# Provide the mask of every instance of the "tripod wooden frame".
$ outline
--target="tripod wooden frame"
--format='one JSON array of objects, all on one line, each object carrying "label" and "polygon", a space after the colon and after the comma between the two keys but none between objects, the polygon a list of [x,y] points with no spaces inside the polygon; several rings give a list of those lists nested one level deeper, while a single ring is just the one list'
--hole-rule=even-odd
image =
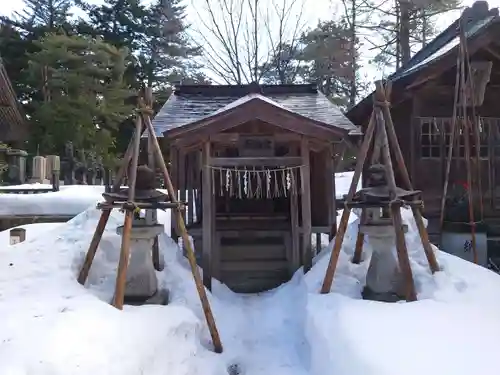
[{"label": "tripod wooden frame", "polygon": [[[90,244],[85,260],[78,277],[78,282],[84,286],[100,241],[113,208],[122,208],[125,212],[124,227],[114,296],[112,304],[119,309],[123,309],[127,269],[130,255],[130,235],[134,210],[138,208],[171,208],[176,216],[177,227],[182,237],[196,286],[213,343],[215,352],[221,353],[223,348],[203,283],[197,265],[194,251],[182,216],[183,204],[178,201],[170,176],[151,122],[152,108],[152,92],[149,87],[145,92],[145,99],[140,97],[138,112],[135,125],[135,132],[128,147],[117,175],[117,178],[113,186],[113,191],[117,191],[120,187],[126,171],[130,164],[130,174],[128,184],[128,201],[124,204],[119,204],[110,200],[98,206],[103,210]],[[149,165],[154,159],[158,164],[163,174],[165,183],[170,199],[169,203],[158,203],[153,206],[144,203],[134,202],[135,196],[135,187],[140,148],[140,140],[144,129],[148,131],[148,153]],[[152,253],[155,268],[159,268],[158,242],[155,241],[157,246],[153,245]]]},{"label": "tripod wooden frame", "polygon": [[[358,206],[352,201],[369,151],[373,146],[372,161],[381,158],[385,168],[389,191],[391,196],[389,206],[390,212],[396,235],[396,245],[399,265],[405,279],[405,294],[407,301],[413,301],[417,298],[404,235],[402,218],[400,209],[403,204],[407,204],[411,207],[427,259],[432,273],[438,271],[439,267],[430,243],[421,212],[421,202],[402,202],[396,198],[396,186],[390,151],[392,149],[405,190],[413,190],[397,138],[390,112],[390,104],[388,100],[391,92],[391,87],[390,83],[383,85],[382,81],[377,81],[374,97],[374,107],[366,133],[358,156],[357,163],[346,201],[322,287],[321,293],[325,294],[330,292],[344,237],[347,227],[351,209]],[[358,232],[353,262],[359,263],[361,259],[362,247],[364,240],[364,235]],[[365,209],[362,208],[361,222],[365,222],[366,216]]]}]

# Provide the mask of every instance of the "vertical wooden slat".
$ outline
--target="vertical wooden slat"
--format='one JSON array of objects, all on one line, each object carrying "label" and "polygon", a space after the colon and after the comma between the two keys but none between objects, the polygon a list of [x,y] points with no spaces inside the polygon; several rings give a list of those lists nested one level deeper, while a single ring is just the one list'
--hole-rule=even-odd
[{"label": "vertical wooden slat", "polygon": [[298,209],[299,211],[298,202],[298,193],[296,185],[292,191],[290,198],[290,209],[291,231],[291,244],[292,248],[290,262],[290,266],[292,273],[296,271],[300,266],[300,254],[299,231],[299,222]]},{"label": "vertical wooden slat", "polygon": [[195,169],[194,160],[194,154],[192,153],[187,154],[186,165],[187,179],[186,183],[187,195],[187,203],[188,201],[187,210],[187,224],[192,224],[194,220],[193,221],[194,214],[193,210],[194,204],[194,189],[193,178],[194,180],[193,170]]},{"label": "vertical wooden slat", "polygon": [[302,193],[301,197],[302,213],[302,247],[304,270],[307,272],[312,266],[312,259],[311,236],[312,227],[311,222],[311,205],[310,172],[310,163],[309,142],[307,138],[302,138],[301,143],[301,154],[303,166],[301,168],[301,181]]},{"label": "vertical wooden slat", "polygon": [[421,127],[421,124],[419,116],[420,114],[420,100],[418,94],[413,97],[412,108],[412,126],[410,132],[410,171],[411,179],[414,180],[415,178],[416,167],[416,163],[418,156],[417,146],[419,149],[421,144],[417,142],[417,128]]},{"label": "vertical wooden slat", "polygon": [[[172,184],[174,188],[174,194],[177,194],[177,191],[179,185],[178,182],[178,160],[177,153],[178,155],[177,149],[174,145],[170,145],[170,165],[171,163],[170,173]],[[176,216],[171,210],[172,214],[171,215],[171,237],[176,243],[178,239],[178,235],[176,221]],[[174,200],[177,200],[177,195],[176,195]]]},{"label": "vertical wooden slat", "polygon": [[[179,150],[178,157],[178,177],[179,185],[178,183],[179,195],[179,199],[182,203],[186,201],[186,162],[187,156],[185,150]],[[186,223],[186,212],[184,209],[183,213],[183,218]]]},{"label": "vertical wooden slat", "polygon": [[489,186],[491,198],[491,208],[496,209],[496,191],[495,187],[496,173],[496,159],[495,146],[497,141],[496,136],[498,132],[498,128],[499,124],[497,120],[489,119],[488,132],[488,159],[489,181]]},{"label": "vertical wooden slat", "polygon": [[212,212],[213,208],[212,206],[213,198],[211,170],[209,164],[208,165],[211,153],[210,141],[206,141],[203,145],[202,158],[202,171],[203,177],[202,200],[203,210],[202,227],[203,241],[202,255],[203,277],[203,283],[209,290],[211,289],[212,265],[211,255],[212,253],[212,247],[214,243],[213,234],[213,219]]},{"label": "vertical wooden slat", "polygon": [[336,231],[336,202],[335,198],[336,194],[335,181],[334,158],[334,150],[332,144],[327,147],[323,153],[324,159],[325,157],[326,167],[324,172],[326,176],[325,185],[325,190],[326,194],[325,198],[325,202],[327,206],[328,218],[328,227],[330,228],[329,237],[330,241],[335,235]]}]

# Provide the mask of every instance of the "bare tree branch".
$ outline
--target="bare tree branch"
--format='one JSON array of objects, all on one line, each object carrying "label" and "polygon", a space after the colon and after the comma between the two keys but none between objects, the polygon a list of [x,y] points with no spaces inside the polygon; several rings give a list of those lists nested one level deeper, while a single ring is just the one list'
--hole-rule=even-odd
[{"label": "bare tree branch", "polygon": [[[196,0],[204,3],[205,11],[193,5],[199,20],[195,23],[195,30],[198,42],[205,52],[204,57],[207,66],[213,73],[224,81],[230,81],[237,84],[247,83],[253,81],[260,81],[270,69],[283,68],[288,69],[291,61],[282,61],[278,65],[276,59],[285,54],[284,46],[288,46],[292,49],[296,48],[300,35],[304,29],[305,24],[302,20],[305,0],[273,0],[269,1],[255,0]],[[271,62],[276,65],[269,68]]]}]

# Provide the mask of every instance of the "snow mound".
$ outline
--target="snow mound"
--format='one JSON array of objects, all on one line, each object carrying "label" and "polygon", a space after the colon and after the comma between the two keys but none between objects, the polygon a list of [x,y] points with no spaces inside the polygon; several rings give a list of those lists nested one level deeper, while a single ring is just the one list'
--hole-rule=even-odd
[{"label": "snow mound", "polygon": [[[90,208],[70,221],[24,243],[0,247],[0,373],[8,375],[64,375],[68,374],[173,375],[265,375],[325,375],[390,375],[403,372],[412,375],[454,375],[497,374],[491,361],[500,347],[500,277],[490,271],[437,251],[438,259],[443,270],[432,277],[416,233],[415,225],[405,211],[404,219],[410,226],[407,239],[419,300],[413,303],[386,304],[362,300],[360,295],[370,256],[370,243],[365,243],[363,263],[355,266],[350,262],[354,249],[357,219],[350,224],[344,243],[332,293],[328,295],[317,294],[325,273],[332,244],[319,255],[312,270],[305,275],[299,270],[289,283],[262,295],[238,295],[214,280],[213,292],[208,295],[225,351],[220,356],[210,351],[210,337],[187,261],[169,237],[162,235],[159,248],[165,261],[165,269],[157,274],[161,285],[168,288],[171,300],[168,306],[126,306],[122,312],[110,306],[119,256],[120,238],[114,230],[123,223],[123,215],[116,211],[112,214],[85,287],[78,284],[76,278],[100,215],[98,209]],[[159,217],[167,229],[170,225],[168,213],[159,211]]]},{"label": "snow mound", "polygon": [[0,367],[2,374],[131,374],[223,374],[226,365],[201,344],[207,342],[208,335],[200,311],[197,317],[188,306],[198,304],[194,287],[189,271],[183,263],[173,266],[179,253],[168,238],[163,238],[160,244],[165,254],[170,254],[166,268],[160,276],[161,283],[169,281],[170,287],[177,284],[179,293],[172,293],[173,301],[168,307],[152,306],[134,307],[126,306],[124,311],[118,311],[107,303],[112,299],[121,238],[115,232],[116,226],[123,224],[123,215],[115,211],[109,221],[85,288],[76,282],[76,277],[93,234],[100,212],[92,208],[66,223],[51,231],[51,236],[44,236],[32,241],[19,244],[14,247],[0,248],[0,319],[2,326],[0,333]]},{"label": "snow mound", "polygon": [[304,277],[310,291],[307,310],[306,336],[311,344],[312,360],[311,375],[330,373],[337,375],[367,374],[372,375],[400,375],[403,371],[406,375],[439,374],[468,375],[479,373],[483,375],[498,374],[498,369],[492,363],[500,347],[500,277],[491,271],[440,251],[434,247],[441,270],[432,277],[415,223],[409,210],[403,210],[403,220],[409,227],[406,240],[419,301],[411,303],[404,302],[392,304],[361,300],[361,295],[371,254],[370,243],[365,241],[363,263],[356,265],[350,262],[354,253],[358,221],[351,222],[345,237],[332,289],[334,293],[323,295],[316,294],[324,278],[333,243],[319,256],[313,269]]},{"label": "snow mound", "polygon": [[[26,230],[26,237],[25,241],[29,242],[34,240],[42,236],[50,235],[51,231],[61,225],[63,223],[35,223],[31,224],[20,225],[0,232],[0,246],[10,246],[10,230],[16,228],[21,228]],[[16,246],[16,244],[12,246]]]},{"label": "snow mound", "polygon": [[[71,185],[67,186],[61,186],[61,190],[56,192],[52,192],[33,194],[2,194],[0,188],[0,216],[4,216],[17,215],[21,214],[25,216],[38,215],[76,216],[86,210],[89,206],[93,205],[102,200],[102,195],[105,186]],[[17,189],[29,189],[46,188],[46,185],[29,184],[25,185],[11,186],[6,187],[12,190]]]}]

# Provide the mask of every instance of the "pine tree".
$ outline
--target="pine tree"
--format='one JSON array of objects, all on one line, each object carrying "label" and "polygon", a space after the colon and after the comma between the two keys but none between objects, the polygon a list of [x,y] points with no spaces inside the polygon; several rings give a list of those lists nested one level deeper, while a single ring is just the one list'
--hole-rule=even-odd
[{"label": "pine tree", "polygon": [[343,108],[347,108],[350,102],[352,81],[357,81],[356,73],[357,67],[352,67],[353,58],[350,53],[357,53],[357,48],[352,48],[351,43],[357,43],[357,40],[351,41],[351,33],[347,23],[343,22],[328,21],[321,23],[314,29],[305,34],[302,39],[303,47],[301,59],[306,62],[308,67],[306,76],[304,77],[306,81],[316,81],[324,94],[326,95],[338,105]]},{"label": "pine tree", "polygon": [[23,0],[23,10],[19,12],[15,12],[14,17],[10,20],[17,26],[26,31],[32,31],[37,28],[42,28],[47,31],[53,31],[62,26],[67,24],[68,20],[71,16],[70,9],[74,4],[74,0]]},{"label": "pine tree", "polygon": [[391,67],[398,69],[408,61],[414,53],[420,49],[437,34],[436,20],[436,16],[457,8],[460,4],[462,0],[445,0],[438,2],[430,2],[423,5],[416,5],[404,0],[394,0],[392,7],[388,8],[385,1],[374,1],[371,3],[366,3],[365,11],[377,14],[372,23],[360,26],[376,32],[377,37],[382,39],[382,43],[372,42],[373,48],[379,52],[372,61],[382,68]]},{"label": "pine tree", "polygon": [[67,141],[72,140],[75,149],[88,151],[107,160],[112,152],[114,139],[113,134],[117,127],[131,112],[131,107],[125,105],[125,101],[131,94],[125,87],[124,80],[125,62],[128,52],[125,48],[120,50],[98,39],[79,36],[70,36],[63,34],[49,34],[37,43],[40,50],[30,56],[30,71],[33,82],[43,94],[44,100],[35,103],[31,121],[35,133],[32,144],[40,148],[40,152],[50,152],[61,153]]},{"label": "pine tree", "polygon": [[144,22],[146,26],[145,33],[141,41],[141,45],[139,50],[140,78],[147,86],[163,86],[173,80],[187,76],[196,77],[197,65],[192,63],[192,58],[200,54],[200,48],[191,43],[187,34],[188,26],[185,21],[186,6],[181,5],[181,0],[158,0],[147,9],[147,14]]}]

